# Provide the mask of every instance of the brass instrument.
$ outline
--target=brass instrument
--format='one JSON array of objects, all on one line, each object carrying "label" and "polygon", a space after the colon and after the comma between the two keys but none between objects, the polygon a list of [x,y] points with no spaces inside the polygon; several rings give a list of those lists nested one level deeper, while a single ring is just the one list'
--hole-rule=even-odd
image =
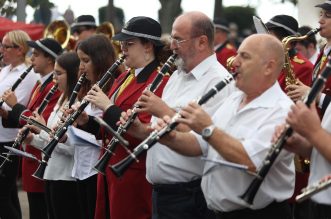
[{"label": "brass instrument", "polygon": [[320,31],[320,28],[315,28],[317,29],[313,29],[303,36],[289,36],[285,37],[282,41],[283,46],[285,55],[285,61],[284,66],[283,68],[286,73],[286,74],[285,80],[286,86],[296,84],[298,82],[292,67],[291,64],[291,62],[289,54],[290,47],[292,42],[304,40]]},{"label": "brass instrument", "polygon": [[329,175],[327,176],[318,182],[311,185],[301,190],[302,192],[300,195],[296,196],[296,200],[297,202],[301,202],[309,198],[315,194],[330,187],[331,185],[331,175]]},{"label": "brass instrument", "polygon": [[[285,55],[285,61],[283,69],[284,69],[286,75],[285,78],[285,82],[286,86],[290,85],[294,85],[298,83],[298,79],[296,78],[295,74],[291,65],[291,62],[289,54],[290,47],[292,42],[304,40],[320,31],[320,29],[316,28],[307,33],[306,35],[302,36],[291,36],[285,37],[282,41],[283,46]],[[297,155],[295,155],[295,167],[296,171],[301,172],[307,172],[309,171],[309,167],[310,161],[306,159],[304,159]]]},{"label": "brass instrument", "polygon": [[235,68],[233,67],[233,63],[236,57],[235,55],[230,57],[229,57],[226,62],[226,68],[230,73],[235,71]]},{"label": "brass instrument", "polygon": [[121,47],[119,41],[113,41],[112,38],[115,34],[115,29],[112,23],[110,22],[104,22],[96,28],[96,33],[100,34],[104,34],[110,39],[112,44],[114,47],[116,55],[117,58],[120,53],[121,53]]},{"label": "brass instrument", "polygon": [[44,32],[44,38],[52,38],[58,42],[61,46],[64,49],[71,50],[74,48],[67,48],[70,44],[69,45],[70,40],[74,40],[73,39],[70,33],[70,27],[68,23],[66,21],[62,20],[55,20],[48,25]]}]

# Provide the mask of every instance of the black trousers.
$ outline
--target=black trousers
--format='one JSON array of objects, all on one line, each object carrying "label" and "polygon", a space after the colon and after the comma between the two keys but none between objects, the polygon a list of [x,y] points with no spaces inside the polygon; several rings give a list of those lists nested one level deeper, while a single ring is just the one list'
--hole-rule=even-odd
[{"label": "black trousers", "polygon": [[84,180],[77,180],[77,186],[78,196],[80,208],[80,214],[82,219],[93,219],[94,217],[96,202],[96,196],[97,178],[97,174],[94,175]]},{"label": "black trousers", "polygon": [[315,202],[311,201],[309,201],[309,218],[312,219],[331,219],[331,205],[319,204]]},{"label": "black trousers", "polygon": [[49,215],[49,219],[71,219],[75,218],[79,219],[81,218],[80,213],[79,203],[77,189],[77,181],[64,181],[60,180],[56,181],[52,180],[47,180],[45,184],[45,191],[47,207]]},{"label": "black trousers", "polygon": [[29,211],[30,219],[47,219],[48,217],[47,209],[46,204],[45,194],[43,191],[42,193],[36,192],[27,192],[27,194],[29,205]]},{"label": "black trousers", "polygon": [[155,219],[215,219],[215,215],[213,211],[210,211],[207,207],[206,202],[204,197],[200,185],[201,179],[186,183],[169,184],[165,184],[153,185],[153,193],[152,197],[153,209],[153,213],[152,218]]},{"label": "black trousers", "polygon": [[[17,156],[11,156],[10,158],[12,162],[7,162],[0,170],[0,219],[20,219],[22,218],[20,205],[18,196],[17,185],[16,185],[18,173],[19,160]],[[2,142],[0,145],[0,154],[9,152],[3,146],[11,146],[14,142]],[[0,165],[4,159],[0,157]],[[4,156],[6,155],[1,155]]]},{"label": "black trousers", "polygon": [[262,209],[254,210],[247,208],[244,209],[227,212],[217,212],[216,214],[218,219],[291,219],[291,210],[288,202],[286,201],[282,201],[284,202],[274,202]]}]

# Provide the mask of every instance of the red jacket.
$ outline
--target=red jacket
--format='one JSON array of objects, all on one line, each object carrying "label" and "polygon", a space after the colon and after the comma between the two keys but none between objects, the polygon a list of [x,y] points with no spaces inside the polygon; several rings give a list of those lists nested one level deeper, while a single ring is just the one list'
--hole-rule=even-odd
[{"label": "red jacket", "polygon": [[[38,87],[37,83],[32,91],[32,95],[30,98],[27,108],[20,104],[16,104],[11,111],[8,112],[8,119],[3,122],[4,126],[10,124],[11,127],[20,127],[24,125],[25,121],[19,119],[22,113],[27,116],[30,116],[40,105],[54,84],[51,75],[44,83],[37,92],[38,93],[33,94]],[[23,189],[27,192],[44,192],[44,182],[32,176],[32,175],[36,170],[39,165],[37,161],[32,160],[28,158],[22,158],[22,179]],[[42,114],[46,122],[56,104],[59,97],[60,97],[61,93],[57,90],[51,98],[48,104]],[[35,155],[39,159],[41,159],[41,151],[37,149],[30,145],[26,145],[26,152]]]},{"label": "red jacket", "polygon": [[228,58],[236,55],[237,53],[237,52],[234,46],[233,47],[230,43],[229,44],[227,40],[226,42],[216,49],[215,51],[217,58],[218,61],[226,68],[227,68],[227,60]]},{"label": "red jacket", "polygon": [[[298,79],[304,84],[310,86],[310,85],[312,81],[312,75],[313,69],[314,67],[312,63],[300,54],[298,53],[293,54],[295,55],[290,56],[291,63],[293,71],[297,79]],[[278,81],[283,91],[285,92],[285,88],[286,86],[285,81],[286,75],[284,69],[283,69],[278,78]]]},{"label": "red jacket", "polygon": [[[139,163],[134,163],[124,174],[121,178],[117,178],[108,167],[106,173],[110,213],[110,218],[115,219],[144,219],[151,218],[152,204],[152,188],[145,178],[146,172],[145,159],[146,161],[146,154],[143,154],[139,159]],[[134,79],[116,99],[115,103],[117,110],[113,108],[106,111],[104,115],[105,121],[109,120],[118,121],[118,112],[114,113],[116,110],[125,111],[131,109],[147,86],[152,83],[157,74],[156,67],[157,69],[158,63],[156,62],[152,62],[141,71],[137,78]],[[98,175],[97,198],[95,218],[100,219],[106,218],[105,203],[105,184],[104,177],[100,174]],[[120,161],[128,155],[126,151],[121,146],[117,146],[116,150],[109,163],[114,164]],[[110,98],[113,95],[125,79],[128,73],[124,72],[119,77],[114,83],[109,93]],[[142,141],[125,134],[123,137],[130,142],[129,150],[132,150]],[[149,123],[152,116],[146,113],[142,113],[137,116],[143,123]],[[164,87],[169,77],[165,76],[161,84],[155,93],[156,95],[161,96]],[[109,118],[117,114],[116,118]]]}]

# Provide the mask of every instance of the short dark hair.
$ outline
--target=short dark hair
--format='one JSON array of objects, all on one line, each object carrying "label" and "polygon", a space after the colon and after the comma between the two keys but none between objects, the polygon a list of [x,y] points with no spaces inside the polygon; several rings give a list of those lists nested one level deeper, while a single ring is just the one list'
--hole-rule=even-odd
[{"label": "short dark hair", "polygon": [[[303,40],[301,40],[296,43],[299,43],[303,45],[303,46],[307,48],[309,44],[313,44],[316,48],[317,42],[315,35],[312,35],[307,38]],[[312,28],[308,26],[302,26],[298,29],[298,33],[302,36],[306,35],[308,32],[312,30]]]},{"label": "short dark hair", "polygon": [[197,19],[193,19],[192,23],[191,36],[191,37],[195,37],[203,35],[206,35],[208,39],[208,43],[211,49],[212,47],[213,49],[214,35],[214,25],[212,21],[208,18],[199,18]]}]

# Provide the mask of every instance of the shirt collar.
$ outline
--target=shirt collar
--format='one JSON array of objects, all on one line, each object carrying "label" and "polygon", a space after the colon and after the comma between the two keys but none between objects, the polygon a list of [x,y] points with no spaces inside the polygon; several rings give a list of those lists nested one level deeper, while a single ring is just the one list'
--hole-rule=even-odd
[{"label": "shirt collar", "polygon": [[211,66],[215,64],[215,61],[217,61],[217,58],[215,53],[214,53],[208,57],[201,62],[195,67],[192,69],[190,73],[193,75],[196,80],[198,80],[207,72],[210,67]]},{"label": "shirt collar", "polygon": [[[277,100],[280,99],[286,98],[290,101],[289,97],[287,97],[285,93],[282,91],[280,86],[278,82],[275,82],[274,85],[265,91],[259,96],[246,105],[243,109],[248,109],[261,108],[270,108],[275,107],[275,106],[280,104],[281,103]],[[243,98],[245,94],[241,91],[240,90],[236,97],[241,99]]]},{"label": "shirt collar", "polygon": [[51,72],[46,75],[40,78],[40,80],[41,84],[45,84],[43,83],[50,77],[52,77],[53,72]]},{"label": "shirt collar", "polygon": [[22,63],[12,68],[12,66],[9,66],[10,71],[24,71],[22,70],[26,69],[26,64],[24,63]]}]

